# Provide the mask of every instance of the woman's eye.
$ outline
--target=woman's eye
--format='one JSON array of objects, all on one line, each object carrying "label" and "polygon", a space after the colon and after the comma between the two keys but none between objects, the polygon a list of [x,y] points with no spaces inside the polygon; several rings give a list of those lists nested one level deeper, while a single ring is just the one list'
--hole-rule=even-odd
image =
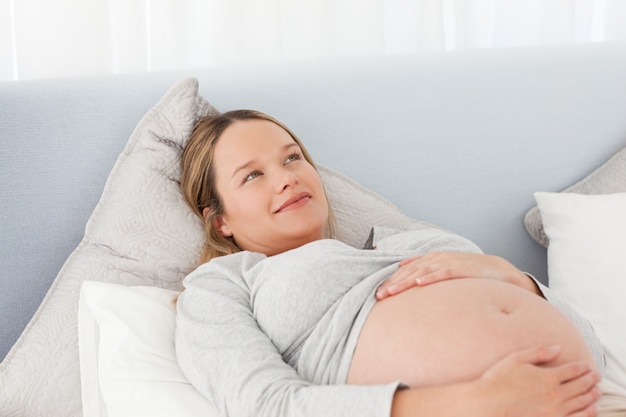
[{"label": "woman's eye", "polygon": [[257,177],[261,175],[261,172],[259,171],[254,171],[250,173],[244,178],[244,183],[252,180]]},{"label": "woman's eye", "polygon": [[293,153],[286,158],[285,163],[286,164],[290,162],[292,162],[296,160],[300,160],[301,159],[301,155],[298,153]]}]

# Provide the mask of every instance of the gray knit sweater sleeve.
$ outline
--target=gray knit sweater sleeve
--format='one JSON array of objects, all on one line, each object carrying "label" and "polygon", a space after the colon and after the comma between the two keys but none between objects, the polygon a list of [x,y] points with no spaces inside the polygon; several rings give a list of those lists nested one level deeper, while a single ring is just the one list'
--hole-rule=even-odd
[{"label": "gray knit sweater sleeve", "polygon": [[310,384],[300,378],[294,369],[285,363],[270,339],[262,332],[253,316],[248,287],[241,278],[246,268],[250,268],[263,259],[263,255],[246,252],[216,259],[200,267],[185,279],[186,290],[180,295],[177,308],[176,352],[181,368],[195,388],[213,402],[222,415],[241,417],[277,417],[281,416],[296,417],[389,416],[394,393],[398,388],[398,383],[372,386],[338,385],[322,386]]}]

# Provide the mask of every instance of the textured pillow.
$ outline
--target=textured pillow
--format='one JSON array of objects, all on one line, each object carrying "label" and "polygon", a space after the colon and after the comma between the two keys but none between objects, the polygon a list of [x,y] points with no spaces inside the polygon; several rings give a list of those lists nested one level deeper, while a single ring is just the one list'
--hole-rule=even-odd
[{"label": "textured pillow", "polygon": [[[183,277],[194,268],[203,239],[202,227],[182,198],[179,188],[181,152],[197,119],[216,110],[198,94],[198,82],[194,79],[187,79],[172,87],[140,121],[110,174],[99,202],[88,222],[83,240],[67,260],[33,318],[0,366],[0,415],[4,417],[30,417],[81,416],[81,403],[77,327],[77,312],[80,287],[84,281],[99,281],[129,285],[143,285],[178,290]],[[339,238],[352,245],[362,245],[367,238],[370,226],[374,224],[394,228],[417,228],[423,224],[404,215],[394,206],[379,196],[333,170],[319,167],[330,200],[336,209]]]},{"label": "textured pillow", "polygon": [[549,242],[548,251],[548,272],[550,287],[557,294],[591,322],[604,348],[607,362],[605,379],[602,384],[605,393],[604,402],[613,401],[616,408],[626,413],[626,259],[624,252],[626,245],[626,193],[599,195],[585,195],[573,193],[536,193],[535,195]]},{"label": "textured pillow", "polygon": [[[584,194],[606,194],[611,193],[626,192],[626,148],[623,148],[606,162],[582,180],[564,190],[566,192]],[[526,213],[524,220],[525,226],[531,237],[543,246],[547,247],[549,243],[543,227],[542,218],[539,210],[536,205]]]},{"label": "textured pillow", "polygon": [[92,281],[83,283],[79,305],[78,324],[82,398],[84,417],[133,417],[140,416],[163,417],[218,417],[215,407],[193,387],[183,374],[177,362],[174,344],[175,322],[175,298],[179,292],[148,286],[127,286]]},{"label": "textured pillow", "polygon": [[86,280],[104,281],[132,285],[146,285],[177,289],[184,275],[194,268],[202,238],[201,228],[182,199],[177,181],[180,175],[180,155],[186,140],[195,122],[199,117],[215,110],[197,94],[197,81],[188,79],[171,88],[159,102],[142,118],[112,170],[98,204],[87,224],[84,238],[65,263],[33,318],[3,363],[0,376],[0,416],[80,416],[81,410],[76,316],[80,284]]}]

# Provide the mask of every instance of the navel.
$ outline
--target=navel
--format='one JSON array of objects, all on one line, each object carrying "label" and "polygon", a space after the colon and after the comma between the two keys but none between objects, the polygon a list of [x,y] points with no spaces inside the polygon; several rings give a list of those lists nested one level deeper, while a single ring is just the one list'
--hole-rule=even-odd
[{"label": "navel", "polygon": [[514,309],[510,307],[501,307],[499,312],[504,315],[509,315],[513,313],[514,311]]}]

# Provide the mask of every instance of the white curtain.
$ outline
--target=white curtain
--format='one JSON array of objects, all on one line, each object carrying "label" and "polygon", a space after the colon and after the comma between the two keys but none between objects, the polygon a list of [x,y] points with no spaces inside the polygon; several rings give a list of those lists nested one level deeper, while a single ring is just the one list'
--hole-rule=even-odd
[{"label": "white curtain", "polygon": [[113,74],[239,64],[253,62],[322,59],[346,56],[419,53],[423,51],[620,41],[626,41],[626,1],[622,0],[0,0],[0,81],[84,75]]}]

